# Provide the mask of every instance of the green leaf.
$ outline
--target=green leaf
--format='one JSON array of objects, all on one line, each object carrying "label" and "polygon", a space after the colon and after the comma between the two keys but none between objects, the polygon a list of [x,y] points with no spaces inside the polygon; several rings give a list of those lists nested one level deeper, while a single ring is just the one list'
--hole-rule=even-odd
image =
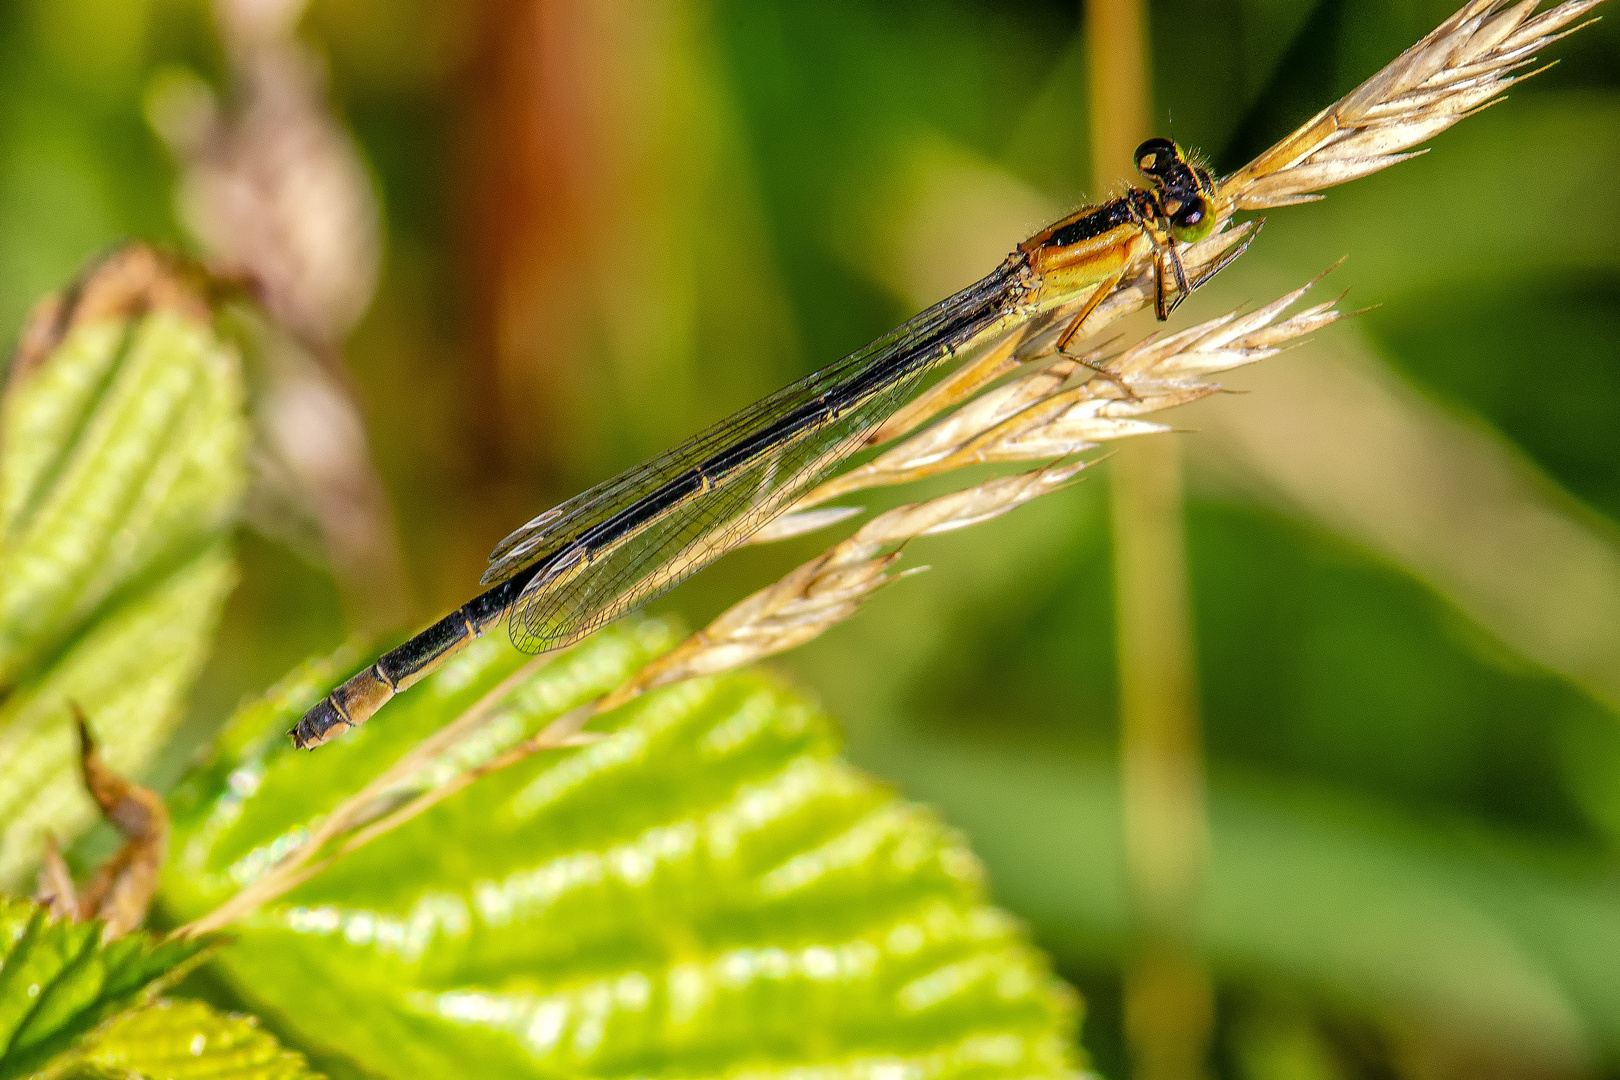
[{"label": "green leaf", "polygon": [[201,1002],[161,1000],[119,1018],[96,1035],[82,1054],[82,1062],[100,1073],[132,1080],[139,1078],[174,1080],[299,1080],[318,1077],[301,1056],[284,1048],[250,1016],[222,1013]]},{"label": "green leaf", "polygon": [[110,768],[123,776],[137,775],[161,746],[180,715],[185,696],[210,649],[221,606],[236,579],[233,561],[225,545],[217,543],[142,595],[99,619],[38,681],[28,684],[0,705],[0,883],[15,885],[34,867],[48,831],[61,842],[76,835],[100,818],[78,775],[78,742],[69,724],[69,702],[80,704],[90,718],[97,744]]},{"label": "green leaf", "polygon": [[[144,248],[130,248],[97,265],[64,303],[65,335],[36,363],[21,365],[7,385],[0,415],[0,887],[18,887],[32,873],[48,830],[66,844],[98,818],[77,776],[77,745],[69,723],[71,703],[85,709],[106,764],[125,776],[139,776],[169,736],[206,654],[236,571],[225,540],[245,482],[243,389],[237,356],[216,334],[201,298],[162,304],[162,297],[190,296],[183,271]],[[71,295],[98,294],[93,311],[120,312],[133,294],[136,316],[80,316]]]},{"label": "green leaf", "polygon": [[73,330],[41,368],[27,377],[7,396],[0,457],[0,530],[4,537],[0,607],[0,681],[14,682],[33,662],[74,634],[107,598],[139,576],[213,539],[232,519],[243,481],[242,454],[245,438],[239,373],[235,358],[214,335],[211,327],[180,313],[158,310],[133,321],[91,323]]},{"label": "green leaf", "polygon": [[44,908],[26,901],[0,898],[0,1079],[28,1075],[71,1048],[101,1022],[146,1000],[184,971],[211,943],[209,939],[162,941],[137,932],[109,943],[101,943],[101,923],[49,918]]},{"label": "green leaf", "polygon": [[[594,723],[613,738],[540,756],[485,779],[348,856],[238,926],[218,966],[239,994],[281,1017],[303,1044],[380,1075],[767,1075],[812,1068],[834,1076],[889,1070],[922,1076],[1071,1075],[1075,1002],[1012,920],[986,903],[977,860],[931,812],[902,800],[840,760],[830,721],[800,695],[764,675],[746,673],[692,682],[650,695]],[[283,733],[353,659],[303,671],[234,721],[219,759],[195,774],[174,798],[175,850],[161,896],[173,915],[196,918],[266,871],[335,805],[425,732],[443,724],[524,660],[503,641],[485,637],[366,726],[311,754],[291,752]],[[634,622],[616,626],[552,660],[510,697],[474,754],[485,758],[620,681],[672,640],[658,623]]]}]

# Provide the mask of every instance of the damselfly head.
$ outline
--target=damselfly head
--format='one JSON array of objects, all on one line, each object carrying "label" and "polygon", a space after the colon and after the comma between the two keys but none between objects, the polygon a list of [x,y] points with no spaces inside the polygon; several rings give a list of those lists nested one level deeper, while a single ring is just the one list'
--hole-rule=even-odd
[{"label": "damselfly head", "polygon": [[1153,186],[1160,208],[1168,221],[1172,238],[1183,243],[1194,243],[1208,236],[1215,224],[1213,196],[1215,187],[1211,173],[1201,165],[1190,161],[1178,145],[1169,139],[1155,138],[1143,142],[1136,151],[1137,168]]}]

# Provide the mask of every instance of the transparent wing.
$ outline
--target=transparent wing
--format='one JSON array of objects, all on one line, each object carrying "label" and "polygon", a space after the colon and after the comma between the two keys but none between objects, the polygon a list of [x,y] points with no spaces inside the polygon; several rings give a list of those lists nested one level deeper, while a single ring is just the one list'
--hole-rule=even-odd
[{"label": "transparent wing", "polygon": [[680,445],[582,493],[537,516],[502,540],[491,553],[489,566],[481,580],[487,585],[502,581],[623,513],[625,509],[726,449],[759,437],[795,413],[848,381],[860,368],[850,362],[864,357],[855,354],[757,402]]},{"label": "transparent wing", "polygon": [[1016,297],[1011,260],[998,271],[849,357],[768,397],[679,446],[542,514],[502,541],[492,554],[486,585],[532,574],[510,609],[509,632],[516,646],[531,653],[567,645],[662,593],[750,536],[862,443],[866,435],[897,408],[927,371],[975,338],[1000,328]]},{"label": "transparent wing", "polygon": [[593,551],[578,545],[527,584],[510,614],[509,632],[518,648],[531,652],[566,645],[664,592],[738,544],[777,515],[838,462],[858,448],[868,432],[897,407],[922,375],[919,369],[868,400],[863,407],[756,458],[724,483],[654,518],[629,536]]}]

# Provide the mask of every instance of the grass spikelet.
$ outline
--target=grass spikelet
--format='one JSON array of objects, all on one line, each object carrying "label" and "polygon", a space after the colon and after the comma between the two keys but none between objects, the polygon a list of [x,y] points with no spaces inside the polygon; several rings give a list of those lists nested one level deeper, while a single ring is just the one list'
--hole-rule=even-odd
[{"label": "grass spikelet", "polygon": [[1495,101],[1504,90],[1529,74],[1516,74],[1534,62],[1537,49],[1581,27],[1570,27],[1602,0],[1568,0],[1534,17],[1535,0],[1527,0],[1504,9],[1503,0],[1474,0],[1360,86],[1220,183],[1221,215],[1313,201],[1320,189],[1373,173],[1424,151],[1406,152]]},{"label": "grass spikelet", "polygon": [[855,613],[864,601],[886,585],[916,570],[890,574],[890,566],[900,558],[899,548],[914,538],[948,532],[990,520],[1040,496],[1066,486],[1089,462],[1056,462],[1019,475],[1000,477],[926,502],[902,506],[878,516],[850,537],[729,609],[710,625],[652,663],[597,705],[596,712],[604,712],[655,688],[745,665],[803,644]]},{"label": "grass spikelet", "polygon": [[[1217,227],[1212,236],[1179,252],[1192,281],[1242,255],[1259,227],[1256,221],[1233,223],[1233,214],[1319,200],[1320,190],[1365,176],[1427,151],[1411,149],[1495,102],[1509,86],[1537,72],[1528,70],[1540,48],[1588,24],[1577,22],[1603,0],[1566,0],[1536,16],[1537,0],[1506,6],[1506,0],[1472,0],[1419,42],[1344,97],[1217,184]],[[1156,285],[1152,254],[1132,265],[1086,320],[1085,335],[1090,338],[1114,321],[1151,303]],[[963,400],[994,379],[968,366],[873,435],[874,444],[902,433],[940,409]],[[1025,334],[1021,350],[1052,336],[1092,294],[1087,289],[1037,317],[1039,327]]]},{"label": "grass spikelet", "polygon": [[[876,517],[850,537],[736,605],[597,704],[600,713],[657,687],[742,666],[803,644],[854,613],[882,587],[904,575],[889,572],[908,542],[989,520],[1073,481],[1088,463],[1068,459],[1110,440],[1171,429],[1144,416],[1218,392],[1205,376],[1260,360],[1345,315],[1332,300],[1285,315],[1312,287],[1314,281],[1253,312],[1234,311],[1171,335],[1153,335],[1110,356],[1104,349],[1080,358],[1063,358],[982,395],[942,421],[860,467],[817,488],[799,504],[803,507],[866,488],[909,482],[977,464],[1037,460],[1051,462],[1030,472],[993,479],[923,503],[903,506]],[[789,518],[812,519],[826,510],[799,510]]]},{"label": "grass spikelet", "polygon": [[1079,357],[1063,357],[977,397],[951,415],[864,464],[817,487],[800,502],[799,510],[866,488],[911,482],[970,465],[1060,458],[1084,452],[1114,439],[1169,430],[1166,426],[1141,417],[1216,393],[1220,387],[1204,377],[1273,356],[1286,345],[1344,316],[1333,302],[1313,306],[1283,318],[1284,313],[1307,293],[1314,281],[1253,312],[1234,311],[1170,335],[1151,335],[1131,347],[1111,354],[1107,345]]}]

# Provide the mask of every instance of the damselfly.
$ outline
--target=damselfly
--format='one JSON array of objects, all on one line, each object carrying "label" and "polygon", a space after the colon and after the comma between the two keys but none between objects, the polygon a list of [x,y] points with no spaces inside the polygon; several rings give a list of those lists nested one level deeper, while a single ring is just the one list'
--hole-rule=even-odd
[{"label": "damselfly", "polygon": [[1138,148],[1135,165],[1149,184],[1102,204],[1086,206],[1027,239],[992,273],[846,358],[756,403],[673,449],[550,509],[516,530],[495,548],[481,583],[494,586],[356,674],[311,709],[290,733],[298,747],[312,747],[360,723],[505,617],[515,646],[532,653],[563,647],[656,597],[749,537],[785,509],[836,464],[860,448],[869,433],[896,410],[924,375],[957,354],[1091,288],[1092,292],[1055,341],[1061,352],[1129,269],[1148,254],[1153,258],[1157,315],[1161,320],[1241,249],[1234,249],[1195,280],[1189,280],[1177,247],[1208,237],[1216,222],[1214,178],[1167,139],[1152,139]]}]

